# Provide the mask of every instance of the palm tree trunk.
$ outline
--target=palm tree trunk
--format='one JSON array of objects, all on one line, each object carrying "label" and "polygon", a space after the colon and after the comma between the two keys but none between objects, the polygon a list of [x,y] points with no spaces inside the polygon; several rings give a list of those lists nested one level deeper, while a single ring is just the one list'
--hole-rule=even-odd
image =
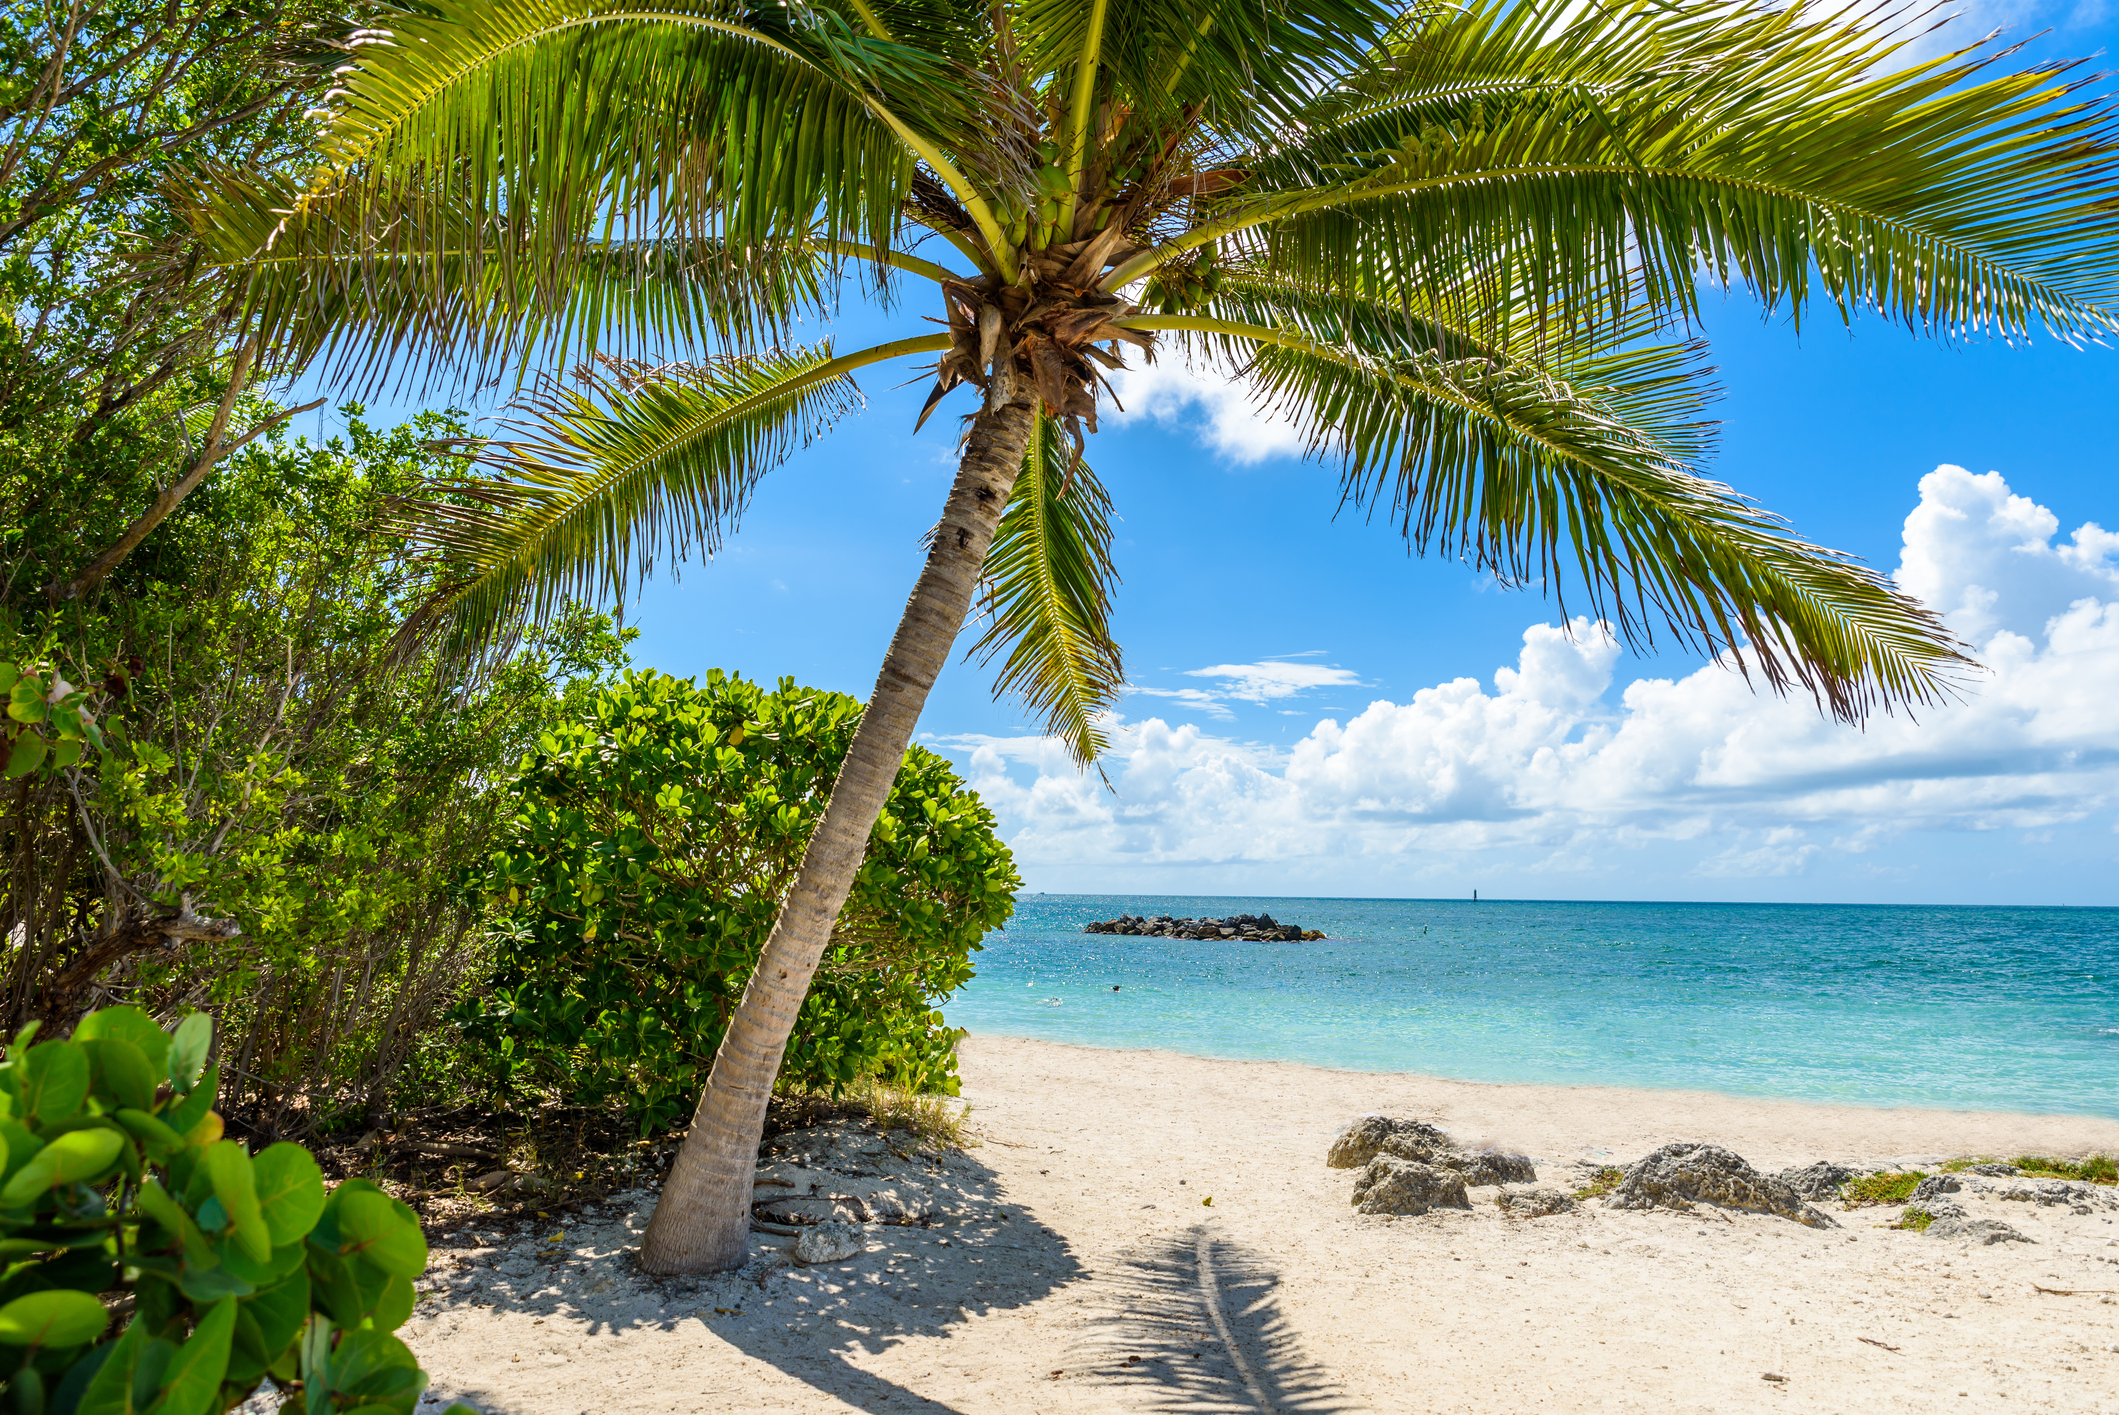
[{"label": "palm tree trunk", "polygon": [[893,784],[925,702],[969,611],[991,543],[1036,422],[1035,393],[1018,391],[1006,350],[996,362],[984,409],[975,417],[942,518],[826,808],[740,1004],[731,1019],[686,1137],[651,1218],[639,1259],[644,1270],[656,1274],[696,1273],[739,1268],[747,1258],[754,1172],[767,1104],[793,1024]]}]

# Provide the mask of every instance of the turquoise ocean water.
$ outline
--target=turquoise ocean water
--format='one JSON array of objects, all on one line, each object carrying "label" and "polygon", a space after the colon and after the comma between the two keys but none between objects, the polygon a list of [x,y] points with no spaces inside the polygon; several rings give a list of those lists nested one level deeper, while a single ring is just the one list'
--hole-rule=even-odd
[{"label": "turquoise ocean water", "polygon": [[[975,959],[979,975],[944,1007],[953,1024],[988,1033],[1120,1048],[1163,1048],[1209,1057],[1288,1060],[1348,1069],[1406,1071],[1473,1080],[1682,1088],[1849,1103],[2119,1115],[2119,910],[1857,906],[1547,903],[1133,896],[1028,895]],[[1083,935],[1081,924],[1122,914],[1189,916],[1262,913],[1332,935],[1322,943],[1261,945]]]}]

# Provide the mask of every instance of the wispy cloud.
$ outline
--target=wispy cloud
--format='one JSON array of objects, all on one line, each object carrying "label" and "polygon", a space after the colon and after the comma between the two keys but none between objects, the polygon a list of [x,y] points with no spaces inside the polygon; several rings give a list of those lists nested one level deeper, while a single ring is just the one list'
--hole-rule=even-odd
[{"label": "wispy cloud", "polygon": [[1360,685],[1361,679],[1353,671],[1335,666],[1297,661],[1317,652],[1242,664],[1222,664],[1184,671],[1187,677],[1221,680],[1215,688],[1178,687],[1166,688],[1143,684],[1128,684],[1127,692],[1171,700],[1219,718],[1233,718],[1229,703],[1242,702],[1261,705],[1286,699],[1314,689]]}]

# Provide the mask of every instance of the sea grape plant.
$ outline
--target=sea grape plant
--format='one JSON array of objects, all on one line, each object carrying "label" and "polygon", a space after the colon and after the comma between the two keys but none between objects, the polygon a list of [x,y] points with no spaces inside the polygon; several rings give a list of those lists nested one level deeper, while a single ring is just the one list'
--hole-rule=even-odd
[{"label": "sea grape plant", "polygon": [[[713,1060],[863,714],[857,699],[780,681],[775,691],[714,669],[697,682],[634,671],[600,693],[583,719],[548,730],[512,785],[516,805],[488,874],[498,921],[495,974],[459,1017],[499,1077],[592,1103],[616,1097],[645,1128],[682,1120]],[[970,977],[980,938],[1010,917],[1019,880],[991,813],[940,757],[916,746],[909,749],[787,1047],[785,1078],[829,1090],[868,1074],[908,1090],[955,1093],[956,1039],[937,1005]]]},{"label": "sea grape plant", "polygon": [[138,1007],[118,1006],[89,1013],[66,1040],[37,1040],[34,1022],[11,1039],[0,1067],[0,1263],[0,1370],[7,1380],[0,1410],[17,1415],[217,1415],[248,1399],[269,1376],[290,1415],[410,1415],[429,1380],[394,1330],[409,1317],[428,1248],[413,1211],[365,1180],[348,1180],[328,1192],[318,1164],[304,1147],[282,1141],[256,1153],[223,1134],[209,1017],[194,1012],[166,1032]]}]

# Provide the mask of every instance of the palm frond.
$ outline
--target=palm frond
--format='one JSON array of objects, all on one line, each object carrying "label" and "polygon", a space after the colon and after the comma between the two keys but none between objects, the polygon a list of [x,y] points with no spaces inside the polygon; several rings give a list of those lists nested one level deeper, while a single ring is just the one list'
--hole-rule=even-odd
[{"label": "palm frond", "polygon": [[1390,355],[1316,341],[1302,333],[1182,316],[1132,322],[1251,341],[1251,373],[1265,401],[1303,428],[1314,449],[1339,459],[1347,502],[1391,514],[1414,550],[1463,557],[1511,584],[1543,583],[1565,607],[1566,571],[1579,572],[1591,609],[1635,647],[1653,644],[1657,620],[1684,645],[1728,658],[1781,692],[1799,684],[1837,717],[1856,722],[1878,707],[1932,703],[1948,695],[1967,659],[1935,615],[1867,566],[1796,537],[1779,518],[1692,470],[1711,447],[1712,429],[1700,416],[1711,394],[1697,344],[1622,344],[1585,335],[1542,357],[1449,356],[1436,350]]},{"label": "palm frond", "polygon": [[1061,739],[1081,766],[1093,765],[1109,745],[1100,722],[1122,691],[1124,675],[1120,650],[1109,634],[1110,591],[1117,578],[1110,554],[1110,500],[1107,492],[1052,418],[1044,416],[1025,453],[1023,468],[1003,513],[985,567],[985,609],[991,624],[967,652],[985,666],[1006,651],[993,689],[996,698],[1013,693],[1043,719],[1046,732]]},{"label": "palm frond", "polygon": [[[1298,5],[1281,0],[1109,0],[1099,63],[1108,76],[1098,88],[1136,119],[1159,123],[1184,110],[1199,114],[1219,133],[1265,135],[1290,119],[1315,90],[1321,76],[1345,73],[1386,33],[1396,7],[1371,0],[1314,0]],[[1026,0],[1017,11],[1027,69],[1072,78],[1095,0]]]},{"label": "palm frond", "polygon": [[1711,279],[1748,284],[1766,303],[1799,315],[1821,297],[1844,316],[1872,309],[1927,333],[2021,335],[2041,327],[2075,338],[2119,322],[2119,154],[2109,101],[2091,98],[2059,68],[1990,76],[2000,53],[1987,46],[1885,73],[1876,69],[1895,41],[1876,27],[1806,5],[1760,11],[1630,4],[1572,14],[1563,0],[1490,0],[1436,11],[1394,54],[1395,69],[1373,82],[1348,84],[1291,143],[1258,153],[1252,183],[1183,244],[1227,237],[1265,264],[1329,285],[1383,294],[1441,281],[1503,241],[1519,241],[1538,297],[1583,311],[1582,289],[1690,312],[1703,263]]},{"label": "palm frond", "polygon": [[310,368],[365,392],[395,369],[401,378],[414,368],[423,387],[468,386],[518,375],[532,365],[565,367],[605,352],[624,358],[674,344],[747,356],[782,346],[798,320],[827,313],[837,253],[806,237],[737,249],[721,238],[610,240],[586,238],[563,259],[541,262],[515,258],[518,239],[496,225],[472,247],[450,247],[471,225],[419,193],[386,211],[347,196],[309,204],[300,223],[280,227],[277,212],[291,209],[298,195],[252,174],[222,171],[205,183],[195,219],[209,260],[240,269],[250,317],[275,334],[274,361],[285,368]]},{"label": "palm frond", "polygon": [[716,550],[738,519],[759,477],[858,403],[849,359],[833,359],[829,347],[695,365],[653,367],[607,358],[569,385],[549,380],[510,429],[516,435],[484,444],[480,459],[500,474],[437,482],[397,509],[398,529],[409,545],[437,560],[436,589],[400,632],[400,647],[440,630],[451,656],[474,659],[505,647],[525,623],[544,622],[569,600],[618,601],[663,558]]},{"label": "palm frond", "polygon": [[[734,309],[747,292],[722,271],[698,269],[701,257],[776,263],[821,232],[883,250],[892,246],[916,159],[836,61],[796,35],[748,28],[741,19],[787,30],[785,12],[670,0],[440,0],[356,37],[356,57],[323,110],[317,168],[303,191],[281,192],[241,180],[221,180],[198,205],[198,225],[217,229],[215,262],[268,290],[253,296],[261,311],[296,321],[293,329],[266,326],[271,341],[303,345],[301,328],[349,297],[348,268],[360,268],[370,299],[352,301],[353,318],[380,318],[373,306],[393,302],[401,317],[378,332],[463,330],[464,310],[483,301],[493,307],[473,341],[523,342],[487,331],[502,321],[543,319],[545,331],[570,325],[592,340],[606,315],[649,327],[743,323]],[[674,294],[648,294],[644,283],[661,270],[690,272]],[[313,299],[273,296],[273,285],[318,289]],[[770,328],[785,311],[768,306],[749,325]]]}]

